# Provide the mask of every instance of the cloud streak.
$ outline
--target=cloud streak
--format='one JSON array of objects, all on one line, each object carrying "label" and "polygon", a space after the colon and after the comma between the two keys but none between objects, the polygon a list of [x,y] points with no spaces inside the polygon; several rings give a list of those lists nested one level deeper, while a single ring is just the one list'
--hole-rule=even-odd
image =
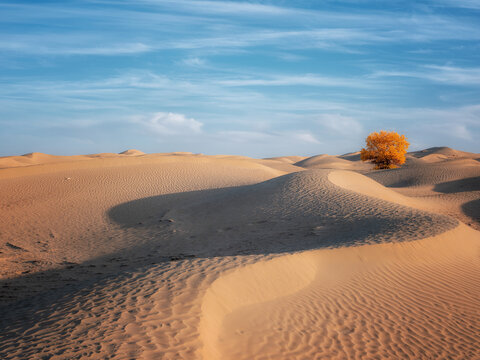
[{"label": "cloud streak", "polygon": [[[359,52],[368,45],[385,46],[402,43],[423,43],[456,39],[476,41],[480,39],[480,24],[468,18],[464,19],[429,13],[403,14],[396,11],[364,11],[348,12],[337,10],[324,11],[246,2],[212,1],[141,1],[147,8],[135,7],[124,2],[112,1],[101,1],[82,4],[77,4],[69,7],[52,4],[45,5],[9,4],[0,5],[4,15],[0,15],[0,19],[7,24],[14,19],[20,22],[30,21],[39,24],[48,24],[47,29],[59,27],[54,31],[45,31],[43,27],[37,27],[33,33],[13,31],[4,32],[0,44],[0,49],[9,52],[48,55],[123,55],[170,50],[185,50],[214,49],[218,50],[239,49],[269,45],[281,49],[319,49],[336,52]],[[82,21],[89,23],[89,31],[82,31],[76,24]],[[279,16],[288,20],[283,26],[273,19]],[[258,21],[258,16],[264,16],[265,20]]]},{"label": "cloud streak", "polygon": [[425,65],[421,71],[380,71],[372,74],[371,78],[394,77],[406,77],[423,79],[435,82],[456,85],[471,85],[480,86],[480,68],[463,68],[451,66]]},{"label": "cloud streak", "polygon": [[181,135],[185,136],[199,134],[201,133],[202,123],[192,118],[188,118],[182,114],[161,112],[157,112],[149,116],[138,116],[132,117],[131,121],[136,124],[138,124],[143,127],[148,131],[150,131],[157,135],[163,136],[176,135]]},{"label": "cloud streak", "polygon": [[[475,147],[474,140],[480,136],[478,104],[480,79],[480,25],[474,0],[403,2],[401,11],[397,2],[355,1],[296,2],[292,0],[281,1],[143,0],[138,1],[100,0],[39,3],[9,0],[0,3],[0,122],[7,131],[0,139],[0,152],[12,135],[36,129],[46,145],[54,141],[54,133],[74,137],[81,133],[86,138],[98,133],[99,142],[115,133],[115,138],[136,138],[144,151],[156,150],[160,143],[172,150],[197,146],[217,152],[243,150],[271,155],[275,153],[347,152],[363,141],[366,133],[383,128],[409,133],[418,142],[438,141]],[[144,139],[150,139],[150,149],[142,146]]]},{"label": "cloud streak", "polygon": [[307,86],[330,87],[362,88],[372,87],[373,83],[366,79],[342,78],[338,78],[323,76],[312,74],[307,74],[305,75],[294,75],[290,76],[286,75],[277,75],[266,78],[230,79],[217,81],[221,85],[232,87],[255,86],[297,86],[302,85]]},{"label": "cloud streak", "polygon": [[432,2],[433,7],[434,6],[443,6],[455,8],[462,8],[480,10],[480,2],[477,0],[436,0]]}]

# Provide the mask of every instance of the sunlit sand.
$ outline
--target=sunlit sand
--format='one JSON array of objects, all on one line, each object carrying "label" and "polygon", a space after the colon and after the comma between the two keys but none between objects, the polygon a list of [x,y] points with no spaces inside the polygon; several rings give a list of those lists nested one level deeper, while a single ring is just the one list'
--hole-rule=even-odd
[{"label": "sunlit sand", "polygon": [[373,171],[371,164],[361,162],[358,152],[340,156],[320,155],[309,158],[292,156],[263,159],[224,155],[212,156],[188,153],[148,154],[132,149],[119,154],[56,156],[38,153],[0,158],[0,359],[308,359],[475,359],[480,351],[480,155],[444,148],[434,148],[408,154],[406,164],[398,169]]}]

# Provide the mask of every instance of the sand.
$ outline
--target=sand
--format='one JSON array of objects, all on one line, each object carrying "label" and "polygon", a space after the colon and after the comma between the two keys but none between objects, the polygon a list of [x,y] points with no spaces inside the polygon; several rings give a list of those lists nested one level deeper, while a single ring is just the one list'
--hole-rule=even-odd
[{"label": "sand", "polygon": [[307,158],[292,156],[263,159],[224,155],[210,156],[189,153],[145,154],[138,150],[66,157],[36,153],[0,159],[0,359],[367,359],[390,358],[431,359],[477,359],[480,352],[480,180],[480,155],[444,148],[434,148],[409,154],[406,165],[396,170],[373,171],[370,164],[360,163],[358,152],[340,156],[322,155]]}]

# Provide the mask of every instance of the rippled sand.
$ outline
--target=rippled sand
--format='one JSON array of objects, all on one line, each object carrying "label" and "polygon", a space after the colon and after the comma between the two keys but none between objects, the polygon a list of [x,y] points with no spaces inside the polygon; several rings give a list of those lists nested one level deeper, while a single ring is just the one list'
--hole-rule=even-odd
[{"label": "rippled sand", "polygon": [[433,358],[474,359],[479,354],[480,320],[480,155],[444,148],[437,148],[409,154],[406,166],[399,169],[373,172],[353,154],[341,156],[283,157],[262,160],[235,156],[207,156],[187,153],[145,154],[134,149],[123,153],[60,157],[36,153],[18,157],[0,158],[0,357],[6,359],[159,359],[318,359]]}]

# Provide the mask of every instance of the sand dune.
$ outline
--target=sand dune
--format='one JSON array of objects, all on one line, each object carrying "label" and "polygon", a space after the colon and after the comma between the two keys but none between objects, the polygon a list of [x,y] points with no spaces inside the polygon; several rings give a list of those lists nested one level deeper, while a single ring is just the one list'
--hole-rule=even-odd
[{"label": "sand dune", "polygon": [[307,158],[308,157],[298,156],[281,156],[283,157],[279,157],[265,158],[265,160],[275,160],[285,162],[291,164],[293,164],[301,161]]},{"label": "sand dune", "polygon": [[398,170],[368,172],[372,165],[360,163],[357,152],[337,157],[324,155],[309,158],[289,157],[259,159],[237,156],[209,156],[188,153],[144,154],[138,150],[62,158],[41,153],[0,159],[0,260],[0,357],[6,359],[86,359],[244,359],[443,358],[474,359],[479,350],[480,315],[480,233],[475,230],[480,213],[477,156],[442,147],[408,155],[414,160]]},{"label": "sand dune", "polygon": [[480,159],[479,154],[471,153],[457,150],[446,147],[434,147],[423,150],[409,153],[409,157],[413,157],[421,159],[426,162],[432,162],[463,158]]},{"label": "sand dune", "polygon": [[294,164],[294,165],[308,169],[339,169],[365,171],[371,169],[371,165],[361,162],[359,158],[350,157],[355,160],[351,160],[347,157],[342,157],[323,154],[311,157],[300,161]]},{"label": "sand dune", "polygon": [[358,152],[345,153],[347,154],[339,155],[338,157],[346,160],[353,161],[360,161],[361,159],[360,151],[356,151]]},{"label": "sand dune", "polygon": [[[418,200],[423,208],[443,213],[452,216],[480,231],[476,209],[480,193],[479,181],[480,177],[480,169],[479,154],[466,153],[448,148],[434,148],[412,154],[416,156],[425,156],[420,158],[412,157],[418,161],[410,162],[400,168],[391,170],[370,172],[369,177],[385,186],[392,188],[396,192]],[[436,161],[421,161],[426,157],[439,155],[449,157]]]},{"label": "sand dune", "polygon": [[115,159],[118,161],[123,158],[133,156],[144,156],[147,158],[156,158],[160,156],[190,156],[195,154],[187,152],[161,153],[159,154],[146,154],[139,150],[134,149],[130,149],[119,153],[100,153],[85,155],[66,156],[45,154],[43,153],[31,153],[19,156],[14,156],[0,157],[0,169],[13,168],[23,166],[43,165],[50,164],[69,163],[97,159]]},{"label": "sand dune", "polygon": [[[384,244],[311,252],[309,262],[317,264],[314,279],[301,290],[289,295],[236,309],[225,316],[216,342],[206,358],[237,359],[260,359],[264,358],[295,359],[342,359],[399,358],[424,359],[437,358],[460,359],[475,359],[478,354],[479,290],[480,262],[478,258],[478,233],[464,226],[433,238],[407,243]],[[227,298],[238,287],[234,280],[226,277],[224,292]],[[262,274],[265,278],[271,278],[284,268],[280,266],[268,275]],[[262,288],[267,279],[262,283],[248,282],[253,287]],[[219,293],[216,301],[224,298]],[[250,274],[246,273],[244,278],[249,280]],[[303,284],[300,276],[296,283]]]},{"label": "sand dune", "polygon": [[126,150],[120,153],[122,155],[137,156],[141,155],[145,155],[145,153],[139,150],[133,149],[128,149],[130,150]]},{"label": "sand dune", "polygon": [[442,163],[430,163],[419,165],[412,165],[386,171],[378,171],[368,175],[376,181],[381,183],[385,186],[394,187],[407,187],[430,186],[461,179],[475,177],[480,174],[480,162],[469,159],[462,159],[458,160],[450,160],[448,164]]},{"label": "sand dune", "polygon": [[[102,158],[59,163],[54,166],[47,164],[18,168],[4,169],[0,175],[2,191],[0,195],[2,239],[0,246],[4,260],[1,267],[9,275],[54,267],[64,262],[79,262],[114,251],[139,241],[113,226],[107,218],[107,212],[113,206],[135,199],[162,194],[175,193],[253,183],[283,174],[277,170],[250,161],[192,156],[154,156]],[[3,244],[11,244],[26,251],[19,251]],[[154,214],[157,221],[160,214]]]},{"label": "sand dune", "polygon": [[20,156],[16,156],[0,157],[0,168],[7,168],[23,166],[28,166],[41,164],[46,163],[52,163],[56,162],[77,160],[81,159],[85,159],[87,157],[81,155],[72,157],[51,155],[40,153],[30,153]]}]

